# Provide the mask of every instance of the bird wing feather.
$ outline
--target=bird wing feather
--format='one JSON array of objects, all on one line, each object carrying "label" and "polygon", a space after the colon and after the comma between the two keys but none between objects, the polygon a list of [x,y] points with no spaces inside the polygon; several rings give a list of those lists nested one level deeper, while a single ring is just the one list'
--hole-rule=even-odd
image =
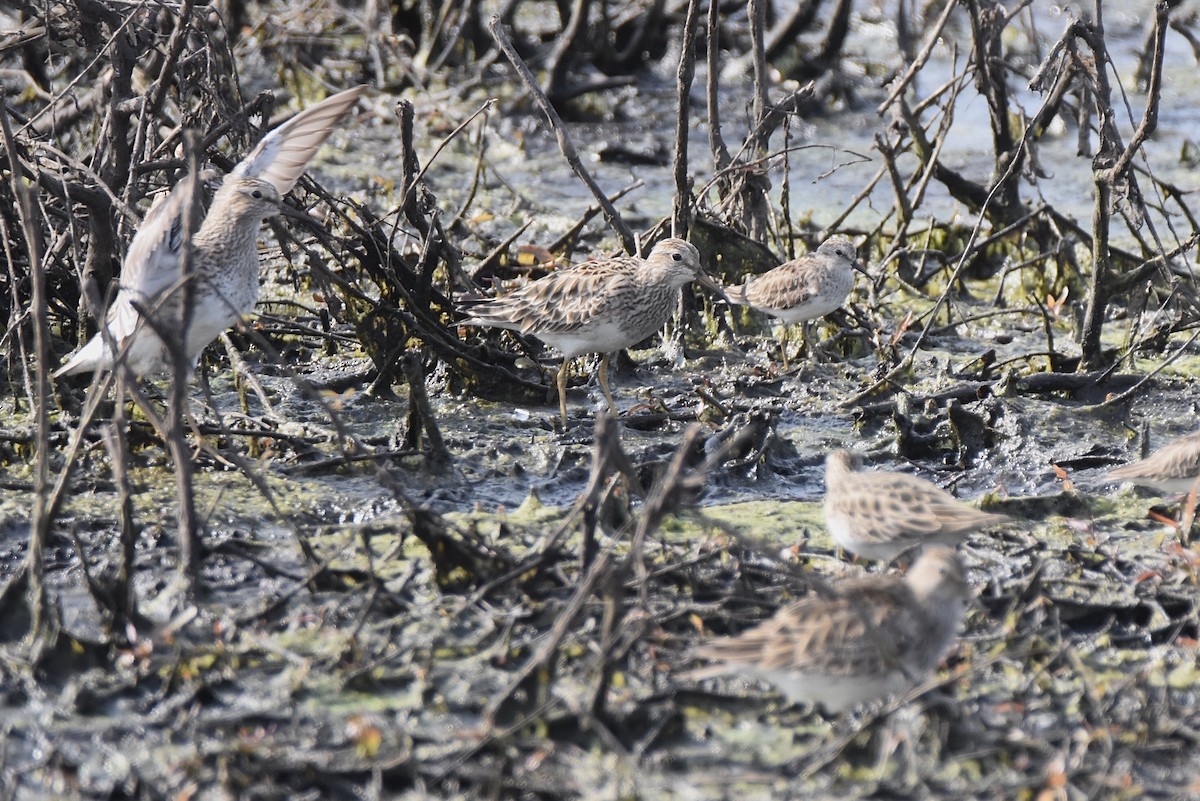
[{"label": "bird wing feather", "polygon": [[913,627],[904,625],[904,618],[916,605],[910,589],[900,577],[891,577],[891,581],[881,582],[874,578],[844,582],[834,599],[807,599],[781,611],[775,621],[775,635],[769,639],[763,653],[762,666],[767,669],[790,668],[832,676],[859,676],[885,673],[896,665],[913,646]]},{"label": "bird wing feather", "polygon": [[790,670],[834,676],[854,676],[885,673],[906,657],[919,640],[918,622],[911,612],[919,606],[912,592],[901,577],[890,576],[883,580],[876,576],[843,582],[833,597],[810,596],[785,607],[763,624],[735,636],[711,640],[693,651],[697,657],[753,666],[763,670]]},{"label": "bird wing feather", "polygon": [[1006,516],[982,512],[959,501],[935,486],[904,474],[884,474],[858,473],[855,479],[873,487],[871,492],[844,493],[826,499],[834,511],[858,520],[870,520],[872,538],[881,541],[900,541],[940,536],[955,536],[975,528],[986,528],[1010,522]]},{"label": "bird wing feather", "polygon": [[1200,432],[1193,432],[1169,443],[1146,458],[1116,468],[1108,472],[1109,478],[1187,478],[1200,475]]},{"label": "bird wing feather", "polygon": [[145,216],[132,241],[123,264],[120,279],[120,291],[109,309],[106,318],[109,330],[118,341],[133,332],[139,317],[135,303],[145,307],[152,304],[179,279],[179,263],[183,245],[184,214],[192,192],[193,175],[186,175],[169,192],[159,196]]},{"label": "bird wing feather", "polygon": [[587,262],[554,273],[500,297],[483,301],[470,301],[472,317],[465,322],[470,325],[484,325],[508,328],[530,334],[560,334],[575,332],[596,318],[604,318],[612,304],[621,302],[629,296],[622,288],[637,289],[636,273],[639,263],[633,257],[593,262]]},{"label": "bird wing feather", "polygon": [[779,266],[748,281],[742,294],[748,304],[764,309],[785,309],[806,304],[820,292],[819,266],[810,260],[802,258]]},{"label": "bird wing feather", "polygon": [[234,168],[232,175],[256,178],[271,183],[281,196],[291,190],[303,174],[309,162],[337,124],[367,87],[360,85],[331,96],[299,113],[264,136],[252,152]]}]

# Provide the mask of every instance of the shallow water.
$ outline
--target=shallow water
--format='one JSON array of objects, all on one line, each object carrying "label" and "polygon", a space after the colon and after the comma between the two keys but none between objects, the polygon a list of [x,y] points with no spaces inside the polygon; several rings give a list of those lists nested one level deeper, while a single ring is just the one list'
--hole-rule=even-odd
[{"label": "shallow water", "polygon": [[[848,100],[813,117],[792,121],[787,160],[792,216],[819,229],[831,222],[868,184],[882,164],[873,136],[891,119],[881,119],[874,110],[883,97],[880,77],[873,77]],[[620,210],[638,231],[670,215],[674,185],[669,167],[607,163],[597,158],[605,143],[618,142],[636,151],[671,154],[675,108],[673,75],[663,74],[632,89],[612,92],[619,122],[571,123],[567,127],[599,185],[610,194],[638,181],[645,183],[622,202]],[[539,115],[534,122],[526,118],[494,120],[486,157],[495,174],[517,190],[527,206],[523,214],[496,217],[497,226],[481,226],[499,235],[505,226],[532,218],[528,239],[553,238],[594,201],[559,154],[553,138]],[[1142,168],[1187,192],[1197,188],[1194,163],[1180,157],[1187,147],[1195,151],[1200,117],[1200,78],[1190,46],[1177,32],[1168,31],[1162,96],[1155,135],[1146,143]],[[1091,152],[1079,153],[1075,126],[1058,119],[1036,147],[1040,176],[1034,184],[1026,170],[1021,191],[1026,203],[1044,202],[1089,227],[1092,201]],[[1009,89],[1013,104],[1027,120],[1040,107],[1044,96],[1030,90],[1027,83],[1070,18],[1091,16],[1090,6],[1033,2],[1004,42],[1025,72],[1010,74]],[[1105,33],[1116,71],[1112,77],[1118,127],[1126,143],[1140,121],[1146,100],[1132,77],[1151,21],[1141,3],[1105,3]],[[941,158],[970,179],[986,184],[993,164],[987,104],[969,80],[962,87]],[[877,6],[861,10],[846,44],[851,67],[882,77],[896,68],[894,10]],[[917,101],[963,71],[971,35],[964,10],[955,14],[914,85]],[[740,68],[722,77],[722,131],[731,151],[736,151],[748,124],[750,76]],[[693,86],[688,166],[700,186],[712,175],[704,108],[705,68],[701,61]],[[885,178],[845,221],[844,228],[859,232],[874,231],[894,205],[894,196]],[[973,225],[970,213],[933,180],[916,219]],[[447,211],[456,208],[456,190],[466,163],[445,155],[430,171]],[[775,156],[770,172],[772,208],[781,208],[782,158]],[[917,164],[911,155],[900,157],[899,165],[906,180]],[[1135,240],[1116,226],[1113,244],[1128,246]],[[419,92],[410,97],[419,110],[435,113]],[[784,150],[784,134],[777,132],[771,143],[775,155]],[[771,86],[772,97],[783,96],[795,83]],[[1162,235],[1168,231],[1162,220],[1155,220]],[[941,9],[931,9],[930,25]],[[1142,191],[1155,194],[1146,180]],[[922,119],[931,122],[932,109]]]},{"label": "shallow water", "polygon": [[[1081,796],[1164,797],[1189,777],[1195,750],[1179,732],[1195,730],[1196,553],[1145,513],[1154,499],[1101,481],[1105,468],[1138,455],[1133,430],[1147,421],[1153,445],[1194,428],[1200,401],[1194,348],[1124,407],[1097,408],[1104,396],[1011,394],[965,400],[952,417],[946,403],[925,400],[974,380],[971,361],[991,349],[1000,360],[1045,349],[1041,320],[1020,314],[970,323],[930,338],[900,382],[911,430],[902,437],[900,415],[844,405],[891,364],[867,339],[824,323],[813,330],[836,354],[780,371],[777,340],[768,323],[740,319],[738,336],[694,334],[682,365],[651,347],[611,375],[622,422],[621,442],[647,486],[664,470],[692,420],[703,419],[706,452],[723,426],[754,425],[754,413],[771,421],[761,455],[715,468],[694,500],[700,515],[671,517],[653,534],[645,556],[656,580],[649,600],[622,596],[630,631],[646,616],[654,623],[620,657],[604,661],[609,594],[582,605],[553,669],[517,693],[529,722],[498,734],[483,713],[544,640],[579,584],[574,532],[549,568],[484,594],[442,588],[390,481],[497,559],[528,556],[565,520],[593,469],[592,416],[603,402],[594,382],[574,381],[567,434],[554,431],[555,403],[484,401],[455,391],[443,375],[429,381],[434,410],[453,460],[448,472],[435,472],[417,454],[344,462],[333,418],[368,451],[398,449],[409,403],[369,397],[362,391],[367,361],[352,345],[304,363],[311,382],[339,386],[315,403],[255,349],[246,356],[274,402],[284,438],[225,436],[216,448],[244,456],[271,491],[274,508],[244,474],[202,456],[196,491],[209,545],[199,620],[171,637],[154,628],[140,634],[151,652],[119,651],[33,677],[5,657],[0,724],[8,733],[4,767],[20,766],[18,798],[109,797],[142,785],[181,796],[213,788],[263,797],[300,797],[321,776],[379,795],[470,797],[492,777],[509,777],[501,796],[701,798],[855,797],[869,794],[958,798],[989,787],[995,797],[1025,797],[1063,786]],[[972,536],[964,555],[979,600],[935,691],[891,713],[835,722],[782,706],[766,686],[738,681],[687,685],[675,678],[692,644],[720,630],[750,625],[809,589],[808,573],[839,577],[862,571],[838,559],[820,521],[824,454],[845,444],[863,449],[872,467],[914,472],[1022,521],[1014,534]],[[536,119],[498,114],[486,139],[489,171],[466,252],[534,218],[520,244],[547,244],[591,203]],[[875,173],[873,95],[796,127],[797,140],[822,146],[791,156],[792,212],[821,228]],[[49,555],[52,592],[79,651],[103,628],[68,536],[73,527],[97,566],[112,558],[117,506],[104,450],[93,444],[86,455]],[[163,593],[172,567],[174,490],[167,456],[150,436],[133,453],[139,598],[147,608]],[[671,143],[672,80],[661,76],[617,100],[626,121],[571,125],[585,153],[602,139]],[[366,173],[328,166],[340,188],[381,211],[394,204],[389,97],[373,123],[334,140],[368,154]],[[1168,175],[1200,107],[1192,64],[1172,33],[1170,90],[1150,156],[1156,174]],[[637,229],[670,212],[670,169],[591,162],[605,190],[647,182],[618,206]],[[1040,184],[1047,200],[1084,220],[1090,215],[1088,165],[1067,133],[1043,144],[1042,162],[1056,167]],[[12,451],[0,500],[0,569],[10,575],[23,555],[30,491],[25,456]],[[427,178],[447,215],[458,209],[476,154],[463,139],[435,162]],[[948,150],[970,173],[986,135],[986,108],[976,99],[960,103]],[[886,340],[909,310],[932,302],[886,283],[871,314]],[[1142,22],[1109,9],[1110,44],[1125,76]],[[210,376],[221,420],[241,423],[239,398],[223,363]],[[954,301],[956,318],[991,309],[995,281],[970,283]],[[889,30],[879,19],[858,26],[849,46],[866,63]],[[600,682],[598,663],[610,668],[607,716],[570,715]],[[879,189],[847,224],[859,232],[878,226],[892,199]],[[601,544],[627,547],[620,516],[645,507],[599,513]],[[939,222],[971,222],[935,188],[922,212]],[[297,537],[306,536],[330,570],[311,584]],[[445,117],[447,100],[415,95],[419,124]],[[1036,3],[1037,28],[1052,37],[1064,22],[1053,6]],[[275,262],[269,294],[291,296],[293,267]],[[1073,353],[1071,314],[1050,323],[1060,352]],[[921,90],[950,75],[949,49],[941,47]],[[614,249],[614,239],[597,221],[582,253]],[[705,131],[695,126],[692,171],[707,175]],[[819,177],[847,159],[832,144],[872,158]],[[6,406],[6,426],[29,427],[28,418]],[[852,305],[867,311],[869,294],[861,283]],[[741,122],[730,112],[724,124],[732,142]],[[249,423],[268,417],[251,396]],[[1145,372],[1158,364],[1152,356],[1127,369]],[[915,342],[911,331],[897,339],[900,354]],[[67,428],[59,422],[54,446],[64,446]],[[437,136],[420,137],[425,158]],[[1039,98],[1020,93],[1027,112]]]}]

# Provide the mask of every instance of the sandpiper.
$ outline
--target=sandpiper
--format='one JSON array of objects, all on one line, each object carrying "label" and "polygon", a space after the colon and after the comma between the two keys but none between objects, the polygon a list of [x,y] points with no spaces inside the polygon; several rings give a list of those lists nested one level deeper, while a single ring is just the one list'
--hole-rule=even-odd
[{"label": "sandpiper", "polygon": [[969,596],[964,569],[952,548],[937,545],[924,551],[904,577],[892,574],[867,576],[840,582],[829,597],[813,595],[781,609],[768,621],[739,635],[717,639],[695,649],[692,655],[718,663],[687,673],[685,678],[698,679],[735,672],[769,682],[785,694],[791,703],[815,702],[834,715],[852,706],[909,688],[926,679],[948,651],[959,630]]},{"label": "sandpiper", "polygon": [[807,323],[832,312],[842,306],[853,287],[855,269],[866,274],[866,269],[858,259],[855,246],[846,236],[833,235],[812,252],[778,266],[760,275],[748,277],[744,284],[727,290],[730,303],[748,306],[778,318],[784,325],[782,341],[783,361],[787,365],[787,326],[797,323],[804,323],[804,340],[808,342]]},{"label": "sandpiper", "polygon": [[462,324],[504,328],[535,336],[561,351],[564,357],[557,378],[560,416],[565,429],[567,421],[566,401],[567,365],[573,357],[586,353],[603,353],[598,381],[611,410],[616,408],[607,381],[609,354],[634,345],[662,328],[675,308],[679,289],[695,280],[723,296],[722,288],[701,268],[699,252],[690,242],[670,237],[657,243],[646,258],[622,257],[591,261],[558,271],[496,298],[460,298],[460,306],[471,315]]},{"label": "sandpiper", "polygon": [[[332,96],[302,112],[266,135],[248,156],[224,178],[203,221],[192,238],[193,308],[184,346],[191,368],[210,341],[253,309],[259,293],[259,265],[255,239],[263,220],[280,212],[281,197],[293,188],[317,150],[367,87],[358,86]],[[183,219],[196,175],[188,175],[153,205],[135,235],[122,267],[118,292],[104,320],[111,335],[111,344],[99,332],[55,372],[55,377],[110,368],[119,354],[139,377],[169,368],[169,350],[160,336],[179,321],[179,263],[183,242]],[[152,314],[150,323],[143,319],[143,313]]]},{"label": "sandpiper", "polygon": [[1195,432],[1173,440],[1146,458],[1115,468],[1107,473],[1106,478],[1113,480],[1125,480],[1154,489],[1164,494],[1179,495],[1190,492],[1200,478],[1200,432]]},{"label": "sandpiper", "polygon": [[824,509],[827,528],[835,541],[842,549],[864,558],[890,561],[911,548],[931,543],[955,544],[969,533],[1011,523],[1011,518],[1004,515],[983,512],[959,501],[929,481],[915,476],[885,471],[858,471],[862,466],[862,455],[848,450],[836,450],[827,455]]}]

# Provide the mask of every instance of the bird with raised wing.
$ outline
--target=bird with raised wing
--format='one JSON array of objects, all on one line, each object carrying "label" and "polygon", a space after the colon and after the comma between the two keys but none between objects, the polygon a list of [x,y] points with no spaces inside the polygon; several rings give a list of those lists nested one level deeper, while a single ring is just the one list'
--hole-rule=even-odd
[{"label": "bird with raised wing", "polygon": [[[191,292],[190,324],[182,343],[191,369],[208,343],[252,310],[259,294],[259,263],[255,240],[263,220],[280,212],[282,196],[292,189],[317,151],[367,87],[359,86],[336,94],[303,111],[272,131],[224,178],[191,241],[190,262]],[[136,376],[147,375],[171,367],[170,350],[162,337],[172,335],[180,319],[180,265],[184,244],[184,217],[197,176],[187,175],[153,205],[135,235],[122,266],[118,291],[103,321],[109,336],[100,331],[55,372],[55,377],[112,368],[117,358],[123,359]]]}]

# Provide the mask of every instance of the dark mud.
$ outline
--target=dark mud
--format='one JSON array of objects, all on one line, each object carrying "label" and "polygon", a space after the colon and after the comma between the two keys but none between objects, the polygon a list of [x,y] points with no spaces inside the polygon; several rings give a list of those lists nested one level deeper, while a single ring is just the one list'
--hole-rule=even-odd
[{"label": "dark mud", "polygon": [[[591,362],[578,369],[569,397],[571,424],[559,433],[552,394],[483,392],[425,351],[426,388],[449,462],[413,431],[412,402],[404,381],[370,393],[378,371],[352,322],[327,312],[333,301],[306,262],[269,253],[266,296],[258,326],[267,343],[236,334],[237,371],[220,344],[210,350],[192,403],[207,441],[194,456],[205,549],[196,603],[181,604],[175,583],[176,491],[167,449],[134,410],[129,410],[137,624],[114,631],[102,600],[116,568],[120,511],[113,462],[94,431],[73,468],[73,491],[52,527],[45,572],[61,633],[35,663],[19,638],[0,648],[0,790],[5,798],[965,798],[1177,798],[1196,794],[1199,560],[1189,536],[1146,516],[1165,500],[1102,482],[1105,469],[1139,455],[1144,429],[1154,446],[1194,428],[1200,397],[1186,302],[1140,316],[1138,302],[1116,304],[1103,343],[1123,353],[1111,371],[1076,372],[1084,277],[1011,267],[1021,255],[951,282],[946,263],[877,262],[888,247],[888,191],[876,190],[845,222],[862,239],[875,282],[859,281],[847,315],[813,328],[824,354],[782,368],[777,337],[767,322],[700,301],[681,351],[652,340],[616,364],[617,438],[631,469],[597,456],[595,419],[603,405]],[[843,445],[863,450],[872,466],[914,472],[1020,522],[1008,533],[972,537],[962,551],[977,596],[960,643],[927,687],[837,720],[788,706],[763,684],[679,681],[695,642],[752,625],[823,578],[863,572],[836,555],[820,517],[824,454]],[[473,197],[462,247],[468,267],[527,220],[533,223],[519,244],[545,246],[572,226],[592,200],[569,173],[537,117],[512,109],[435,158],[426,178],[448,215]],[[797,122],[793,136],[817,147],[792,161],[792,217],[819,230],[861,190],[879,164],[851,165],[881,127],[874,93]],[[397,207],[392,96],[381,91],[355,131],[335,134],[331,156],[313,169],[337,193],[379,210]],[[604,119],[570,126],[589,154],[612,142],[651,154],[672,135],[670,58],[637,85],[592,101]],[[35,425],[15,377],[1,421],[0,575],[17,576],[27,555]],[[671,212],[669,167],[594,161],[606,192],[644,181],[619,207],[633,228],[648,229]],[[415,98],[421,155],[492,93],[512,99],[509,85],[426,93]],[[1087,222],[1087,161],[1059,140],[1045,198]],[[927,208],[929,235],[960,243],[975,218],[937,191]],[[878,73],[879,11],[863,9],[851,42],[864,74]],[[987,135],[984,113],[966,101],[947,154],[985,173],[962,143]],[[81,390],[65,388],[50,429],[55,470],[73,432]],[[1161,153],[1176,151],[1195,107],[1177,98],[1164,105]],[[504,358],[523,381],[544,385],[554,356]],[[579,254],[615,251],[613,234],[597,219],[580,235]],[[940,50],[925,78],[933,86],[955,71],[952,54]],[[1112,33],[1125,58],[1143,28],[1127,21]],[[1128,350],[1128,341],[1165,319],[1157,347]],[[463,183],[483,152],[488,170],[478,192]],[[954,290],[925,336],[920,328],[947,284]],[[1184,54],[1170,91],[1196,87]],[[246,80],[269,73],[242,45]],[[746,87],[733,87],[728,108],[743,108]],[[1183,183],[1171,158],[1154,165]],[[1019,53],[1046,46],[1018,38]],[[420,249],[409,230],[402,253]],[[525,346],[500,339],[507,355]]]},{"label": "dark mud", "polygon": [[[671,368],[656,350],[635,352],[636,367],[615,373],[623,445],[647,485],[663,473],[691,420],[704,419],[698,453],[724,426],[759,428],[746,450],[709,472],[689,514],[669,517],[643,546],[651,579],[582,603],[550,671],[512,687],[513,677],[576,595],[580,520],[566,510],[586,486],[593,466],[590,415],[599,391],[572,391],[573,425],[564,436],[553,431],[553,405],[488,404],[440,395],[434,405],[454,461],[444,473],[430,474],[418,455],[321,466],[339,453],[326,442],[298,455],[282,443],[266,444],[259,464],[282,515],[239,473],[204,470],[197,495],[206,516],[205,594],[193,619],[177,628],[165,619],[124,646],[97,643],[101,623],[64,533],[56,537],[49,575],[73,652],[32,672],[11,659],[5,663],[6,764],[17,798],[224,793],[232,797],[287,797],[308,791],[332,798],[425,785],[440,797],[473,797],[480,784],[517,796],[726,798],[882,792],[1007,797],[1068,784],[1084,795],[1172,797],[1195,763],[1185,732],[1195,723],[1196,556],[1172,532],[1144,518],[1150,500],[1092,481],[1102,467],[1128,457],[1127,411],[1101,410],[1070,397],[992,397],[960,403],[957,430],[944,406],[916,403],[911,425],[926,438],[927,458],[895,462],[896,418],[842,405],[864,382],[875,357],[843,357],[774,375],[773,339],[739,336]],[[912,469],[1022,520],[1011,534],[972,538],[965,555],[979,598],[958,649],[921,699],[831,722],[782,704],[768,689],[751,683],[681,684],[671,678],[701,632],[743,627],[804,591],[807,570],[829,576],[862,570],[839,562],[820,521],[821,464],[825,451],[849,443],[866,450],[878,466]],[[406,512],[409,502],[427,506],[476,548],[519,561],[539,552],[560,525],[569,530],[542,564],[485,589],[471,577],[446,590]],[[151,445],[137,455],[138,594],[148,615],[170,576],[172,493],[162,455]],[[67,505],[60,530],[78,532],[89,561],[102,565],[110,552],[112,496],[94,484]],[[335,414],[364,441],[391,438],[407,405],[352,395]],[[1198,398],[1191,380],[1168,372],[1155,380],[1163,419],[1193,411]],[[601,517],[602,548],[624,552],[639,512],[619,497]],[[962,382],[937,367],[952,356],[932,350],[913,393],[931,395]],[[286,404],[291,436],[320,439],[322,412],[293,399]],[[21,558],[20,493],[8,493],[6,564]],[[317,577],[296,546],[294,531],[309,540],[321,562]],[[613,631],[610,605],[628,591],[629,612]],[[1085,490],[1064,493],[1052,465],[1068,465],[1070,480]],[[400,482],[410,501],[396,500],[390,482]],[[1175,432],[1155,420],[1155,437]]]}]

